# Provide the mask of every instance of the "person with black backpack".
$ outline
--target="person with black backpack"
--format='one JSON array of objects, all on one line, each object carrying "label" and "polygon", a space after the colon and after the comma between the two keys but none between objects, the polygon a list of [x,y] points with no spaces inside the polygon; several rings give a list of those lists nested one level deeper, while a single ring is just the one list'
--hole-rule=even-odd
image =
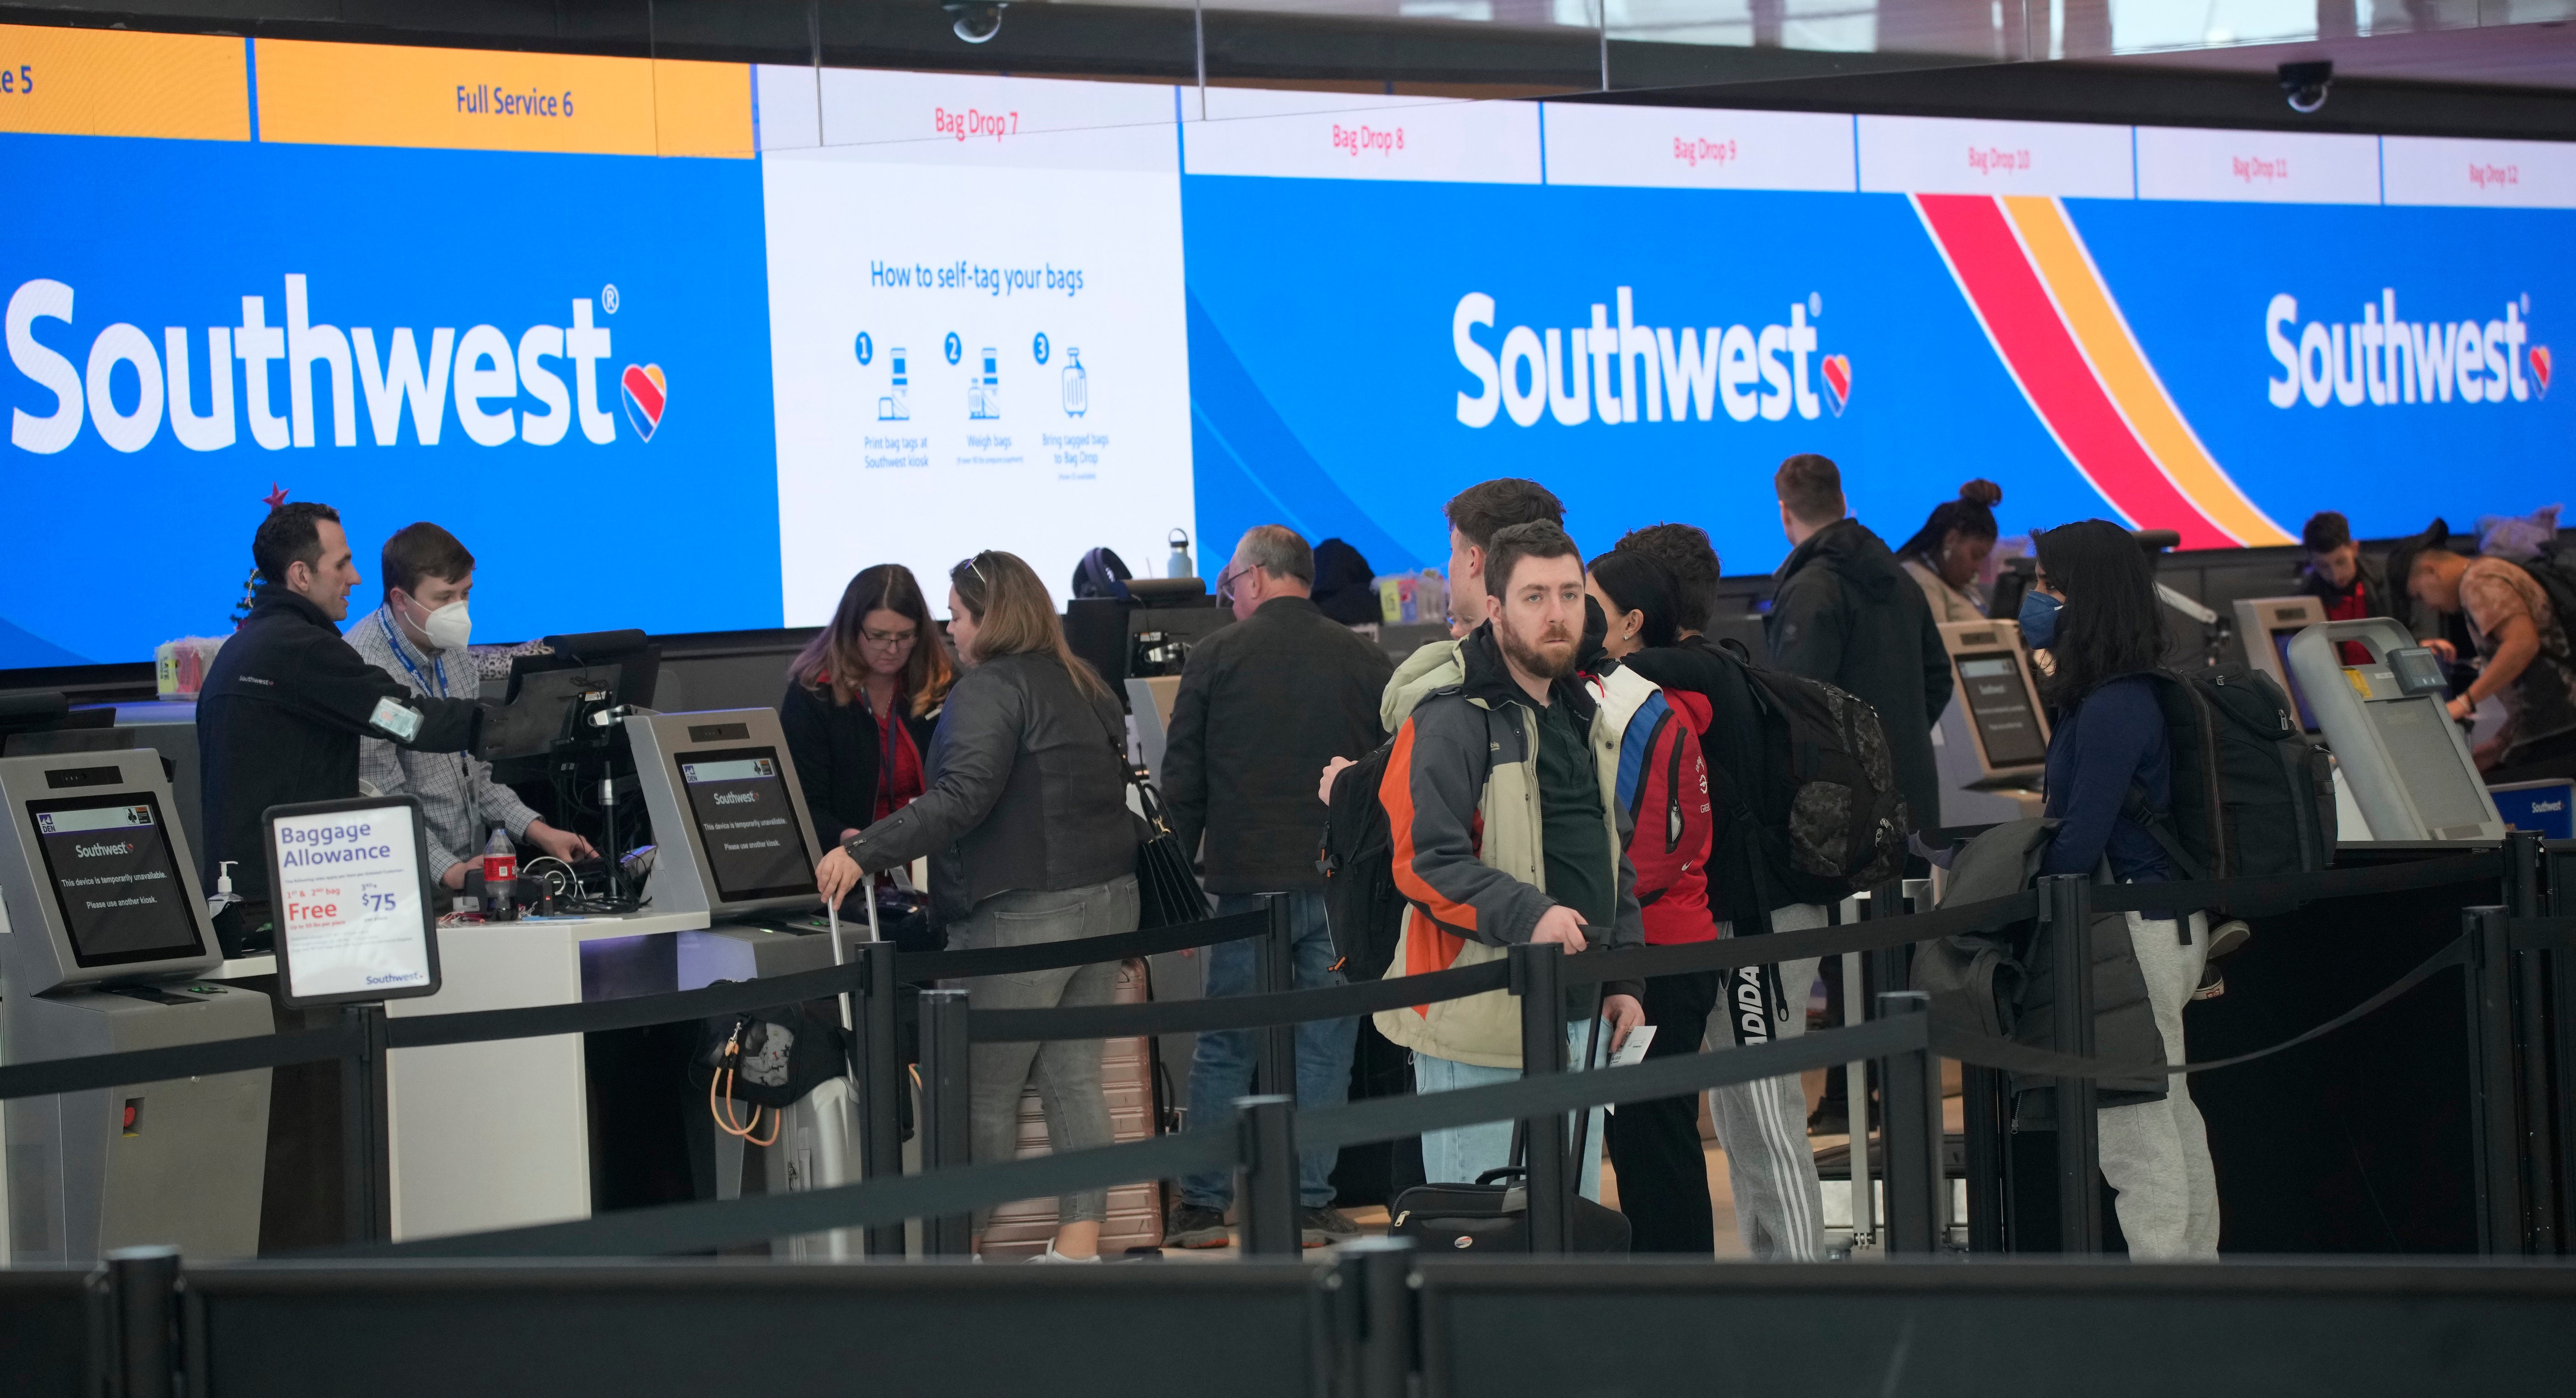
[{"label": "person with black backpack", "polygon": [[2481,663],[2475,680],[2449,704],[2452,717],[2465,722],[2480,702],[2491,696],[2501,699],[2508,717],[2502,729],[2477,749],[2476,757],[2491,785],[2576,774],[2576,650],[2572,650],[2568,616],[2576,607],[2576,578],[2547,560],[2525,563],[2492,556],[2467,557],[2448,547],[2448,525],[2438,521],[2413,543],[2407,581],[2409,594],[2444,614],[2465,614]]},{"label": "person with black backpack", "polygon": [[[2107,876],[2121,882],[2168,881],[2176,871],[2152,825],[2170,822],[2176,781],[2158,670],[2167,639],[2148,558],[2126,527],[2088,519],[2037,534],[2037,580],[2020,614],[2026,641],[2051,655],[2054,667],[2041,689],[2054,721],[2045,770],[2045,815],[2059,823],[2038,869],[2042,875]],[[2116,1210],[2133,1259],[2215,1259],[2219,1234],[2219,1202],[2204,1124],[2182,1076],[2103,1080],[2097,1114],[2100,1169],[2116,1193]],[[2095,926],[2095,1056],[2112,1063],[2186,1062],[2183,1014],[2201,980],[2209,948],[2208,919],[2203,912],[2171,909],[2126,914],[2127,946]],[[2044,1022],[2052,996],[2037,946],[2020,1005],[2020,1030]]]}]

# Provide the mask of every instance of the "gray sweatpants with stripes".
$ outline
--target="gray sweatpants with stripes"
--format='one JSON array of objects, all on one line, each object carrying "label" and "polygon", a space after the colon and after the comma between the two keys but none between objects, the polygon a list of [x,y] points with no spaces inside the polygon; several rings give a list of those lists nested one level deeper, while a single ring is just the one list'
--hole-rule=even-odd
[{"label": "gray sweatpants with stripes", "polygon": [[[1806,1132],[1807,1104],[1800,1076],[1789,1075],[1711,1089],[1708,1095],[1712,1122],[1728,1163],[1739,1235],[1749,1252],[1760,1260],[1813,1261],[1822,1257],[1821,1186]],[[1719,1004],[1710,1017],[1705,1047],[1713,1052],[1803,1034],[1807,996],[1818,972],[1817,958],[1730,972]],[[1826,925],[1824,909],[1813,905],[1793,905],[1772,913],[1773,931],[1786,931]]]}]

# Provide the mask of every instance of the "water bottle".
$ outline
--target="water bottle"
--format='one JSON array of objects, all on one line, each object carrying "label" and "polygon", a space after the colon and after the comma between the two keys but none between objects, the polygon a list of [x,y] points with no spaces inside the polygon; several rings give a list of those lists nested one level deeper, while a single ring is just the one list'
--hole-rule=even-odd
[{"label": "water bottle", "polygon": [[518,873],[515,848],[505,828],[495,825],[485,847],[481,861],[481,871],[485,889],[486,909],[485,915],[488,920],[505,921],[515,919],[515,885]]},{"label": "water bottle", "polygon": [[1170,531],[1168,538],[1172,551],[1167,561],[1166,578],[1196,577],[1195,568],[1189,550],[1190,537],[1187,531],[1176,527]]}]

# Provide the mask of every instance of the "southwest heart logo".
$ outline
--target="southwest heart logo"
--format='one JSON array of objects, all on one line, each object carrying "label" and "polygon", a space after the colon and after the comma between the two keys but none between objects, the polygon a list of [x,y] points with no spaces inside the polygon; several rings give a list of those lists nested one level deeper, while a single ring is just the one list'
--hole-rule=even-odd
[{"label": "southwest heart logo", "polygon": [[2548,391],[2552,367],[2552,359],[2549,347],[2542,345],[2533,345],[2528,348],[2528,358],[2535,380],[2543,397]]},{"label": "southwest heart logo", "polygon": [[627,416],[640,437],[649,442],[657,429],[667,405],[667,382],[658,364],[629,365],[623,370],[620,381]]},{"label": "southwest heart logo", "polygon": [[1822,374],[1828,393],[1829,406],[1836,417],[1842,415],[1849,400],[1852,381],[1852,370],[1848,355],[1838,353],[1822,357],[1821,363]]}]

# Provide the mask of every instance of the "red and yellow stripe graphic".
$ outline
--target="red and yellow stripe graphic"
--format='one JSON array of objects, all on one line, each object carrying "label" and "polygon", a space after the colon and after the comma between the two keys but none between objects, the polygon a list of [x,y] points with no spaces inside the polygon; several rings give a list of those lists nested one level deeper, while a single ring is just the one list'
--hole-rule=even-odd
[{"label": "red and yellow stripe graphic", "polygon": [[1912,195],[1918,214],[2004,364],[2036,413],[2085,479],[2134,527],[2175,529],[2185,548],[2286,544],[2295,540],[2240,491],[2199,439],[2156,375],[2060,202],[2050,196]]}]

